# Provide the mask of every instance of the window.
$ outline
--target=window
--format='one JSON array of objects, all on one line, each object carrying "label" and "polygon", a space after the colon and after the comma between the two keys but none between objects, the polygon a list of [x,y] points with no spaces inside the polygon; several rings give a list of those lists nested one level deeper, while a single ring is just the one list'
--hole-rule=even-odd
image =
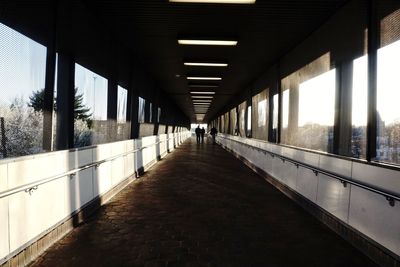
[{"label": "window", "polygon": [[247,134],[249,137],[252,129],[251,124],[252,126],[252,106],[248,106],[247,109],[247,126],[246,131],[247,129]]},{"label": "window", "polygon": [[252,106],[254,107],[253,112],[253,122],[252,137],[263,140],[267,140],[268,136],[268,120],[269,106],[268,99],[269,89],[267,89],[252,97]]},{"label": "window", "polygon": [[237,113],[236,108],[232,108],[234,109],[231,109],[230,114],[230,131],[229,133],[234,135],[238,135],[238,130],[237,117]]},{"label": "window", "polygon": [[152,116],[152,103],[149,103],[149,121],[151,124],[153,119]]},{"label": "window", "polygon": [[75,64],[75,93],[74,116],[74,147],[80,147],[103,143],[108,141],[107,135],[109,126],[107,122],[107,79],[89,70],[78,64]]},{"label": "window", "polygon": [[272,132],[272,139],[271,141],[277,142],[278,132],[278,128],[279,110],[279,94],[275,94],[273,97],[273,113]]},{"label": "window", "polygon": [[158,108],[157,112],[158,110],[157,119],[158,124],[160,122],[161,114],[161,109],[159,106]]},{"label": "window", "polygon": [[1,89],[0,102],[0,158],[13,157],[38,153],[43,151],[43,101],[45,82],[46,60],[46,47],[45,47],[3,24],[0,23],[0,85]]},{"label": "window", "polygon": [[283,97],[282,136],[282,143],[314,150],[319,150],[329,152],[333,151],[333,133],[335,102],[336,78],[336,73],[335,69],[330,70],[330,55],[327,53],[298,71],[290,75],[282,80]]},{"label": "window", "polygon": [[127,94],[128,96],[127,90],[120,86],[118,86],[118,94],[117,113],[117,122],[120,123],[124,123],[126,122],[127,108]]},{"label": "window", "polygon": [[400,77],[399,73],[400,65],[400,10],[398,1],[393,2],[392,13],[382,18],[381,23],[381,47],[378,51],[377,68],[377,135],[376,160],[396,164],[400,164],[400,109],[398,108],[400,96],[399,83],[400,85]]},{"label": "window", "polygon": [[239,114],[238,127],[239,125],[238,131],[238,135],[244,137],[246,137],[245,126],[245,113],[247,104],[245,100],[244,102],[241,103],[238,108]]},{"label": "window", "polygon": [[140,123],[144,123],[145,121],[145,99],[144,99],[140,97],[139,96],[138,107],[138,122]]},{"label": "window", "polygon": [[117,129],[116,140],[125,140],[130,138],[130,123],[127,123],[126,119],[127,115],[127,103],[128,91],[124,88],[120,86],[118,86],[118,90],[117,111]]}]

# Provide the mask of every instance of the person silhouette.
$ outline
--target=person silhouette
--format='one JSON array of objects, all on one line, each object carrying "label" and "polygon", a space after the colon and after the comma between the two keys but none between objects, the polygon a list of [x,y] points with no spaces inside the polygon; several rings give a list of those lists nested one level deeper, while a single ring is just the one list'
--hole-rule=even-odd
[{"label": "person silhouette", "polygon": [[204,143],[204,140],[205,130],[203,126],[201,129],[200,135],[201,133],[201,143]]},{"label": "person silhouette", "polygon": [[198,144],[200,143],[200,139],[201,131],[200,126],[199,124],[195,130],[196,138],[197,145]]},{"label": "person silhouette", "polygon": [[214,127],[212,127],[210,131],[211,137],[212,135],[213,144],[216,144],[216,136],[218,132],[216,128]]}]

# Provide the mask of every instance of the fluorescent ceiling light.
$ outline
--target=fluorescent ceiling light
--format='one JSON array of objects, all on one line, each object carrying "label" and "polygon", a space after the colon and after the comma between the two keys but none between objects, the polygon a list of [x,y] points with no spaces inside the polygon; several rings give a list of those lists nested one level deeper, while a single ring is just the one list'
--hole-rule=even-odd
[{"label": "fluorescent ceiling light", "polygon": [[185,39],[179,39],[178,42],[178,44],[183,45],[207,45],[226,46],[236,46],[238,42],[239,41],[233,40],[203,40]]},{"label": "fluorescent ceiling light", "polygon": [[217,85],[213,85],[197,84],[190,84],[189,87],[196,88],[215,88],[219,86]]},{"label": "fluorescent ceiling light", "polygon": [[226,67],[229,65],[226,63],[215,63],[199,62],[184,62],[184,65],[187,66],[201,66],[218,67]]},{"label": "fluorescent ceiling light", "polygon": [[204,92],[200,91],[192,91],[189,93],[194,94],[209,94],[214,95],[215,93],[215,91],[202,91]]},{"label": "fluorescent ceiling light", "polygon": [[186,78],[189,80],[222,80],[222,78],[220,77],[197,77],[191,76]]},{"label": "fluorescent ceiling light", "polygon": [[257,1],[255,0],[169,0],[169,2],[186,3],[214,3],[231,4],[253,4]]},{"label": "fluorescent ceiling light", "polygon": [[214,97],[212,96],[190,96],[194,99],[211,99]]}]

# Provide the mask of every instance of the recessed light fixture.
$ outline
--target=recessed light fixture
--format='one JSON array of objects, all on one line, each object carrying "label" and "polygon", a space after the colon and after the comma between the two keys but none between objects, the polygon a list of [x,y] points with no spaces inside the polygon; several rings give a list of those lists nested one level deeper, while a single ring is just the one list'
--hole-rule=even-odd
[{"label": "recessed light fixture", "polygon": [[225,46],[236,46],[238,42],[237,40],[205,40],[187,39],[179,39],[178,42],[178,44],[183,45],[206,45]]},{"label": "recessed light fixture", "polygon": [[169,0],[169,2],[188,3],[212,3],[229,4],[253,4],[257,1],[255,0]]},{"label": "recessed light fixture", "polygon": [[203,94],[214,95],[215,93],[215,91],[192,91],[189,93],[194,94]]},{"label": "recessed light fixture", "polygon": [[184,62],[184,65],[187,66],[199,66],[216,67],[226,67],[229,65],[226,63],[215,63],[199,62]]},{"label": "recessed light fixture", "polygon": [[222,78],[220,77],[200,77],[190,76],[186,78],[189,80],[222,80]]},{"label": "recessed light fixture", "polygon": [[194,99],[213,99],[213,96],[202,96],[192,95],[191,97]]},{"label": "recessed light fixture", "polygon": [[217,85],[213,85],[197,84],[189,84],[189,87],[196,88],[215,88],[219,86]]}]

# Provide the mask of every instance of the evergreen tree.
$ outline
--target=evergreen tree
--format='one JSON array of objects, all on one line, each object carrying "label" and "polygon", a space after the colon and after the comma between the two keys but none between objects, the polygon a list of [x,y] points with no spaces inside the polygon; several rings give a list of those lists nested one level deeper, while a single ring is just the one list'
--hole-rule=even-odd
[{"label": "evergreen tree", "polygon": [[[74,119],[77,120],[81,120],[86,122],[89,128],[91,127],[92,121],[90,117],[92,116],[92,113],[90,113],[90,108],[86,107],[83,103],[83,94],[78,94],[78,88],[75,88],[74,97]],[[45,92],[44,88],[33,92],[33,94],[29,97],[29,101],[28,106],[33,108],[36,111],[43,111],[44,105],[44,96]],[[55,98],[54,100],[54,104],[53,104],[55,112],[57,110]]]}]

